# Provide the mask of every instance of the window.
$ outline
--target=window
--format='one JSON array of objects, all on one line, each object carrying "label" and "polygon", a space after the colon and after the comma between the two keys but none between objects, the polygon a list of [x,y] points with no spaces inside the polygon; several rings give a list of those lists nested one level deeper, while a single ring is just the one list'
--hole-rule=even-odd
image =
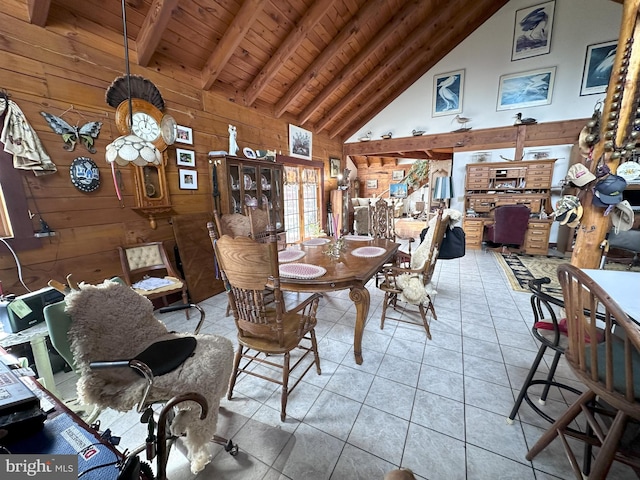
[{"label": "window", "polygon": [[[322,221],[321,200],[321,189],[322,171],[320,167],[311,167],[304,165],[284,165],[284,209],[286,237],[286,243],[298,243],[311,236],[312,232],[317,230]],[[304,163],[308,165],[309,161]]]}]

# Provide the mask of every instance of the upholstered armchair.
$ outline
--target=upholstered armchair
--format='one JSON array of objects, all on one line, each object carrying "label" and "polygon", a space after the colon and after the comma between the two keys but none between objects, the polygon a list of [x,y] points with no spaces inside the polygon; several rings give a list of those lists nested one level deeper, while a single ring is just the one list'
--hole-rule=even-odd
[{"label": "upholstered armchair", "polygon": [[525,236],[527,230],[530,211],[528,207],[524,205],[503,205],[494,209],[494,224],[486,225],[484,231],[483,240],[494,244],[522,246],[524,244]]}]

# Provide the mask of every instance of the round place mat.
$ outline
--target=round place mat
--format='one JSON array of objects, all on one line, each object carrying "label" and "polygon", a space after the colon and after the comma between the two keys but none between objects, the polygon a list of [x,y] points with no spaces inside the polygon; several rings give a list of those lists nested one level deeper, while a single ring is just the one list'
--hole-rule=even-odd
[{"label": "round place mat", "polygon": [[330,240],[326,238],[314,238],[306,240],[301,243],[306,246],[314,246],[323,245],[330,242]]},{"label": "round place mat", "polygon": [[319,277],[326,273],[326,269],[317,265],[294,263],[290,263],[279,266],[280,276],[285,277],[303,279],[311,279]]},{"label": "round place mat", "polygon": [[360,257],[375,257],[383,255],[386,251],[384,248],[372,246],[368,246],[366,247],[362,247],[354,249],[351,253],[355,256]]},{"label": "round place mat", "polygon": [[346,235],[343,237],[345,240],[358,241],[368,241],[373,240],[373,238],[367,235]]},{"label": "round place mat", "polygon": [[307,254],[303,251],[299,250],[283,250],[278,253],[279,262],[284,263],[291,262],[299,259],[305,256]]}]

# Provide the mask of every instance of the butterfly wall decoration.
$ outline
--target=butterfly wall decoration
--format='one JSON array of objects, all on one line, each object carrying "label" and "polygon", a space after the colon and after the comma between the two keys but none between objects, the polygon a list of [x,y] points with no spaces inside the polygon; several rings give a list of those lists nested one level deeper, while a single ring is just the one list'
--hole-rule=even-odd
[{"label": "butterfly wall decoration", "polygon": [[97,153],[94,145],[94,141],[99,135],[102,124],[102,122],[95,121],[86,123],[80,127],[71,125],[61,118],[46,112],[40,112],[47,122],[52,130],[57,134],[61,135],[65,144],[63,148],[69,151],[74,151],[76,143],[80,142],[91,153]]}]

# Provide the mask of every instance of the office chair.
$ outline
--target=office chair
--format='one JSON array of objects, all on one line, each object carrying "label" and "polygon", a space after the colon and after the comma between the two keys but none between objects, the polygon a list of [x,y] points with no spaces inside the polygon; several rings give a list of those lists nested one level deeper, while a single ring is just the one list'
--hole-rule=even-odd
[{"label": "office chair", "polygon": [[[80,376],[77,385],[78,397],[86,404],[128,412],[135,406],[148,426],[149,433],[146,444],[135,450],[132,455],[147,451],[149,460],[158,456],[158,477],[164,476],[170,446],[177,437],[183,436],[193,472],[197,473],[210,461],[210,455],[207,446],[210,440],[224,445],[231,454],[237,453],[237,447],[230,441],[215,435],[220,400],[226,392],[232,367],[233,345],[228,339],[215,335],[201,335],[197,333],[204,320],[204,310],[194,305],[202,314],[194,335],[169,332],[162,322],[153,317],[153,306],[149,300],[129,287],[112,281],[106,281],[98,285],[81,285],[67,294],[65,311],[71,320],[68,332],[75,367]],[[155,422],[152,406],[156,403],[166,403],[160,413],[159,420]],[[189,304],[163,308],[166,311],[188,308]],[[167,436],[166,427],[170,419],[171,436]]]},{"label": "office chair", "polygon": [[[228,297],[238,333],[238,343],[228,393],[228,400],[232,397],[237,378],[242,374],[252,375],[281,385],[281,421],[285,421],[288,396],[300,383],[306,373],[315,365],[317,374],[321,374],[320,364],[315,333],[316,314],[321,294],[317,293],[311,295],[291,309],[287,309],[280,286],[280,278],[276,236],[272,233],[264,244],[247,237],[231,237],[225,234],[219,239],[211,221],[208,227],[223,280],[227,288]],[[292,387],[289,387],[289,377],[299,366],[303,369],[308,354],[312,357]],[[290,365],[291,352],[299,349],[305,352],[296,359],[294,366]],[[267,372],[273,369],[281,370],[281,377],[267,376]],[[275,300],[265,298],[270,292]],[[257,364],[267,367],[266,369],[255,368]],[[283,362],[275,363],[280,356]]]},{"label": "office chair", "polygon": [[524,205],[518,204],[516,205],[505,205],[499,206],[494,209],[494,223],[489,225],[485,225],[483,236],[484,241],[503,246],[503,251],[506,251],[506,246],[511,245],[521,247],[524,243],[530,215],[530,209]]},{"label": "office chair", "polygon": [[[631,445],[621,441],[627,424],[633,419],[640,420],[640,332],[638,326],[606,292],[588,275],[573,265],[563,264],[558,267],[558,276],[562,289],[567,318],[568,344],[565,355],[571,370],[588,389],[568,408],[565,414],[555,421],[525,456],[529,462],[559,435],[576,478],[582,479],[583,475],[566,436],[571,436],[599,448],[589,472],[583,472],[591,478],[598,479],[606,478],[613,461],[617,460],[640,469],[640,462]],[[587,424],[587,433],[576,434],[568,427],[582,412]],[[611,417],[614,421],[604,422],[605,417]]]}]

